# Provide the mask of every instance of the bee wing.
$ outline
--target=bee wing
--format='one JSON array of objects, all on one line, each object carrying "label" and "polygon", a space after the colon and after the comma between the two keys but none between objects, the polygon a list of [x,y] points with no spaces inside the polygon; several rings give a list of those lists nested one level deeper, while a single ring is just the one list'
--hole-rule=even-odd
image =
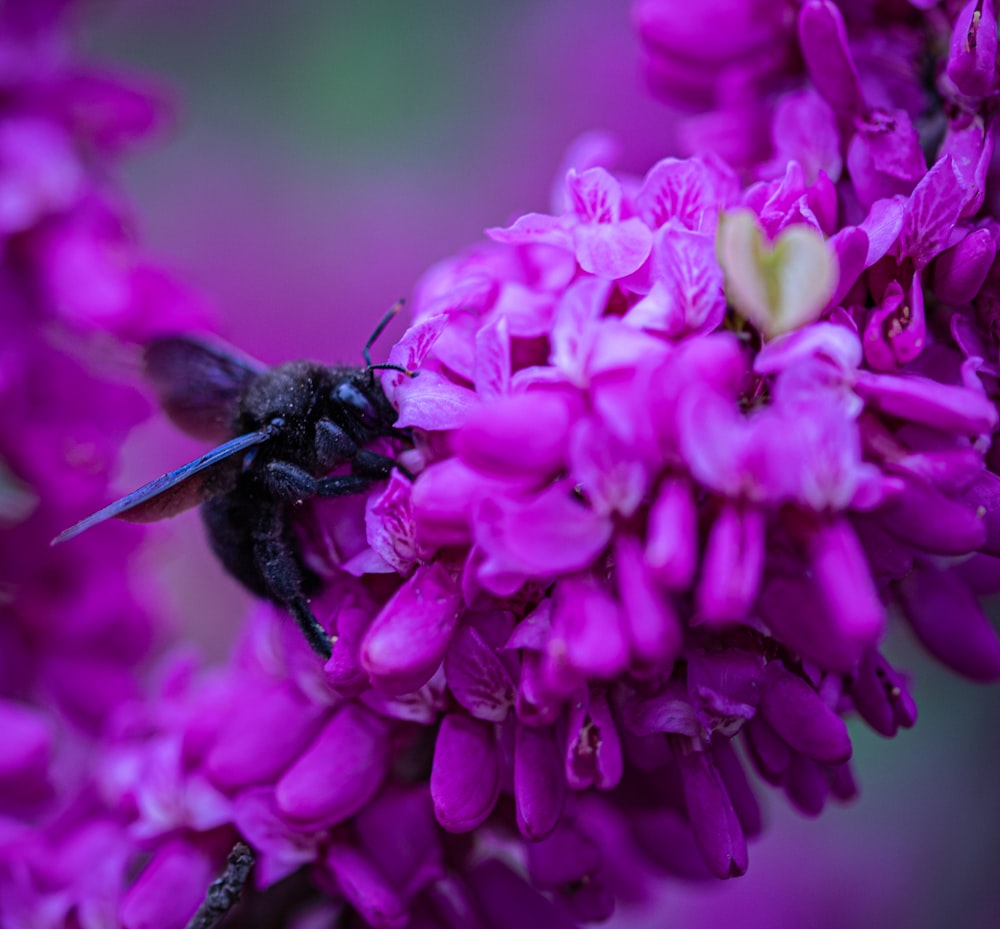
[{"label": "bee wing", "polygon": [[265,370],[264,366],[228,346],[212,344],[188,336],[171,336],[154,340],[147,345],[144,352],[145,372],[158,396],[161,405],[168,416],[179,428],[193,436],[219,442],[233,434],[232,420],[239,399],[246,387]]},{"label": "bee wing", "polygon": [[66,530],[54,539],[52,544],[63,542],[112,517],[139,523],[150,522],[175,515],[228,489],[239,473],[240,463],[233,455],[266,441],[274,434],[272,430],[262,430],[234,438],[186,464],[148,483],[105,507]]}]

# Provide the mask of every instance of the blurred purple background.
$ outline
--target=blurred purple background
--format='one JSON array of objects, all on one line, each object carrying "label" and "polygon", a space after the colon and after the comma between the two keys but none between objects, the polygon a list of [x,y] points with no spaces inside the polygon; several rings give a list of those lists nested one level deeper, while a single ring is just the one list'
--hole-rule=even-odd
[{"label": "blurred purple background", "polygon": [[[566,146],[581,130],[612,129],[624,144],[623,169],[639,171],[673,150],[670,113],[643,95],[626,3],[603,0],[510,0],[503,4],[474,4],[453,0],[374,0],[363,5],[314,0],[121,0],[94,8],[83,41],[95,56],[156,77],[175,92],[176,118],[170,134],[127,165],[125,184],[147,249],[196,285],[216,308],[221,334],[266,362],[302,356],[359,363],[361,347],[376,321],[431,263],[478,239],[482,229],[530,209],[545,209],[553,175]],[[990,929],[1000,926],[1000,736],[1000,690],[965,684],[931,666],[903,636],[888,654],[915,674],[921,720],[891,745],[853,724],[862,801],[849,810],[829,810],[818,823],[802,820],[777,796],[768,798],[770,830],[752,850],[749,875],[723,886],[666,886],[655,909],[620,916],[617,925],[764,929],[891,926]],[[245,597],[208,555],[195,515],[189,514],[152,531],[148,558],[169,609],[215,657],[222,654],[245,608]],[[129,445],[119,485],[124,491],[201,451],[158,420],[139,429]],[[375,354],[382,356],[404,327],[398,323]]]}]

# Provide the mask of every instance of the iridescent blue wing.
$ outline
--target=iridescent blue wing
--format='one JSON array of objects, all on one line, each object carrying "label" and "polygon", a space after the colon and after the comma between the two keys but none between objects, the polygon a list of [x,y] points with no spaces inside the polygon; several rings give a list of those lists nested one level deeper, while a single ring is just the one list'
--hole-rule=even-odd
[{"label": "iridescent blue wing", "polygon": [[238,453],[267,441],[274,435],[274,429],[266,429],[234,438],[186,464],[153,480],[74,525],[55,538],[51,544],[63,542],[112,517],[139,523],[152,522],[175,515],[231,488],[240,470],[241,461],[235,457]]},{"label": "iridescent blue wing", "polygon": [[249,384],[267,369],[230,346],[210,343],[189,336],[170,336],[153,340],[144,349],[145,374],[156,392],[164,412],[182,430],[198,438],[219,442],[232,436],[234,415],[240,398]]}]

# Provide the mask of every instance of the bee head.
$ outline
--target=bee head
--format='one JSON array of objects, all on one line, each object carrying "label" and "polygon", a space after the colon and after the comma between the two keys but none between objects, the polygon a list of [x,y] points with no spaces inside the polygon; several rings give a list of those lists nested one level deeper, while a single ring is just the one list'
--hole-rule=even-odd
[{"label": "bee head", "polygon": [[375,394],[382,389],[365,373],[361,371],[360,375],[353,375],[337,380],[331,392],[331,399],[334,405],[367,429],[376,429],[380,426],[379,397]]}]

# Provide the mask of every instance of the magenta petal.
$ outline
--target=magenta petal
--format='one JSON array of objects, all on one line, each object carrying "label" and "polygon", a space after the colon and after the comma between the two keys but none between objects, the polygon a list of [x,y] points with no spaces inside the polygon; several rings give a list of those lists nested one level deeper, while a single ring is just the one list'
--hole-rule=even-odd
[{"label": "magenta petal", "polygon": [[570,667],[586,676],[613,678],[625,668],[628,662],[628,648],[620,605],[589,575],[573,575],[561,580],[556,588],[552,629],[547,648],[553,658],[566,661]]},{"label": "magenta petal", "polygon": [[887,254],[897,238],[902,227],[904,212],[906,208],[906,200],[900,196],[877,200],[872,203],[867,216],[858,228],[865,232],[869,241],[869,248],[864,267],[870,267]]},{"label": "magenta petal", "polygon": [[987,540],[987,522],[973,506],[951,499],[930,485],[916,480],[906,480],[902,490],[896,497],[876,511],[882,528],[894,537],[930,553],[945,555],[965,555],[985,547]]},{"label": "magenta petal", "polygon": [[454,457],[434,463],[419,475],[412,488],[411,501],[418,544],[431,548],[454,545],[467,545],[472,541],[471,516],[474,506],[484,497],[504,495],[515,491],[520,485],[509,481],[486,477]]},{"label": "magenta petal", "polygon": [[946,71],[948,76],[962,93],[973,97],[986,95],[994,86],[997,48],[997,29],[993,0],[968,0],[955,20]]},{"label": "magenta petal", "polygon": [[941,301],[956,306],[972,301],[979,292],[996,256],[996,244],[990,230],[985,228],[973,231],[957,245],[941,253],[934,262],[933,290]]},{"label": "magenta petal", "polygon": [[[504,863],[496,858],[490,858],[470,869],[467,878],[480,902],[483,911],[488,914],[490,929],[511,929],[516,926],[525,929],[578,929],[578,923],[534,888],[525,880]],[[478,929],[478,923],[466,916],[463,920],[451,923],[448,929]]]},{"label": "magenta petal", "polygon": [[662,483],[650,511],[646,540],[645,560],[651,574],[661,584],[669,590],[686,590],[694,579],[698,558],[698,539],[697,510],[690,482],[683,478],[666,477]]},{"label": "magenta petal", "polygon": [[599,320],[607,308],[611,287],[609,282],[586,276],[581,276],[566,288],[558,303],[549,340],[551,345],[550,364],[567,374],[575,384],[586,382]]},{"label": "magenta petal", "polygon": [[528,869],[534,883],[544,888],[555,888],[579,881],[597,870],[601,863],[601,851],[585,836],[571,826],[565,824],[551,836],[528,847]]},{"label": "magenta petal", "polygon": [[511,371],[511,343],[508,320],[503,316],[498,314],[491,322],[479,329],[475,337],[475,358],[473,372],[473,378],[476,390],[481,398],[490,399],[506,395],[509,391]]},{"label": "magenta petal", "polygon": [[371,549],[398,573],[403,576],[408,576],[419,557],[412,506],[412,481],[403,476],[398,470],[393,470],[383,492],[370,495],[366,505],[366,536]]},{"label": "magenta petal", "polygon": [[964,503],[975,509],[977,517],[981,518],[985,531],[985,540],[981,548],[982,553],[993,556],[1000,556],[1000,477],[991,471],[983,470],[979,467],[972,483],[963,487],[960,496]]},{"label": "magenta petal", "polygon": [[600,279],[613,280],[627,276],[641,267],[651,252],[653,239],[652,232],[641,219],[634,217],[621,222],[582,224],[576,227],[574,234],[575,251],[577,259],[582,269]]},{"label": "magenta petal", "polygon": [[654,667],[667,665],[679,656],[683,643],[683,628],[669,600],[653,585],[651,574],[644,562],[640,541],[622,533],[618,538],[615,553],[618,591],[623,610],[623,619],[633,661]]},{"label": "magenta petal", "polygon": [[[431,798],[426,782],[407,787],[391,787],[382,791],[354,820],[354,830],[360,846],[406,901],[410,900],[421,888],[444,877],[445,871],[440,831],[435,820]],[[394,837],[390,843],[385,840],[390,835]]]},{"label": "magenta petal", "polygon": [[885,612],[874,583],[866,556],[849,522],[841,519],[818,528],[811,542],[813,575],[824,599],[829,616],[836,631],[836,638],[845,644],[858,657],[881,639],[885,629]]},{"label": "magenta petal", "polygon": [[515,697],[515,687],[507,670],[496,651],[485,642],[475,628],[463,624],[454,634],[444,662],[445,675],[450,689],[456,700],[476,718],[494,722],[502,722],[513,705]]},{"label": "magenta petal", "polygon": [[562,711],[562,702],[546,685],[545,663],[541,655],[534,652],[525,652],[522,656],[521,673],[516,701],[516,711],[518,719],[531,726],[546,726],[554,723]]},{"label": "magenta petal", "polygon": [[965,185],[954,165],[951,157],[946,155],[939,159],[921,180],[913,192],[904,210],[903,223],[899,239],[899,249],[902,256],[912,258],[918,271],[944,249],[965,202]]},{"label": "magenta petal", "polygon": [[822,811],[830,792],[828,779],[824,767],[812,759],[801,755],[796,755],[792,759],[787,772],[784,786],[788,797],[795,807],[806,816],[818,816]]},{"label": "magenta petal", "polygon": [[631,836],[642,851],[657,868],[669,874],[689,880],[705,880],[713,877],[698,847],[690,824],[683,814],[669,807],[661,807],[643,811],[631,820]]},{"label": "magenta petal", "polygon": [[828,0],[809,0],[800,9],[798,25],[799,39],[812,84],[840,116],[849,116],[862,111],[865,103],[857,72],[848,46],[847,33],[843,18],[837,6]]},{"label": "magenta petal", "polygon": [[342,696],[355,696],[369,686],[368,676],[360,662],[360,642],[371,619],[371,613],[368,606],[352,602],[341,606],[336,618],[336,632],[333,643],[332,655],[324,667],[324,673],[329,684]]},{"label": "magenta petal", "polygon": [[645,497],[649,481],[648,469],[635,445],[623,441],[595,418],[587,418],[577,422],[573,431],[569,449],[569,469],[577,482],[578,489],[596,512],[606,516],[615,512],[627,517],[633,515]]},{"label": "magenta petal", "polygon": [[[423,364],[428,354],[447,327],[450,320],[447,313],[442,312],[423,317],[408,329],[390,351],[388,361],[411,370],[418,370]],[[401,374],[385,371],[383,375],[382,385],[390,399],[395,399],[397,389],[410,380]]]},{"label": "magenta petal", "polygon": [[416,427],[430,431],[455,429],[461,426],[481,402],[475,392],[466,387],[454,383],[435,371],[421,370],[418,376],[407,380],[396,390],[399,416],[395,424],[398,428]]},{"label": "magenta petal", "polygon": [[305,699],[297,689],[287,683],[255,694],[253,699],[236,700],[209,752],[206,764],[209,776],[221,789],[232,790],[254,784],[274,781],[311,742],[322,725],[326,709]]},{"label": "magenta petal", "polygon": [[950,123],[939,154],[951,156],[967,190],[967,196],[961,214],[961,218],[971,218],[979,212],[983,204],[987,187],[987,177],[994,153],[996,133],[993,128],[993,122],[978,118],[967,121],[963,120]]},{"label": "magenta petal", "polygon": [[855,120],[856,132],[848,147],[847,162],[853,186],[862,206],[869,207],[879,200],[899,196],[909,196],[917,182],[926,175],[926,165],[919,142],[919,134],[904,110],[891,111],[873,110]]},{"label": "magenta petal", "polygon": [[719,878],[726,879],[744,874],[748,864],[746,839],[727,790],[710,756],[703,752],[694,751],[681,755],[678,759],[686,807],[697,845],[708,867]]},{"label": "magenta petal", "polygon": [[561,759],[550,727],[539,728],[525,725],[519,722],[516,727],[514,766],[514,795],[517,824],[522,835],[530,841],[538,841],[551,834],[559,822],[566,796],[566,783]]},{"label": "magenta petal", "polygon": [[635,196],[635,205],[641,217],[651,229],[658,229],[673,218],[686,229],[702,231],[713,230],[716,223],[718,212],[736,203],[739,196],[739,185],[735,173],[716,155],[684,159],[666,158],[656,163],[646,174],[641,188]]},{"label": "magenta petal", "polygon": [[866,653],[850,686],[850,692],[855,707],[864,720],[878,733],[888,738],[894,737],[899,728],[911,728],[917,720],[917,708],[903,676],[896,672],[874,647]]},{"label": "magenta petal", "polygon": [[536,213],[528,213],[520,217],[510,226],[505,228],[493,227],[485,230],[487,236],[495,241],[510,244],[545,244],[563,247],[568,249],[572,248],[572,237],[569,218]]},{"label": "magenta petal", "polygon": [[[806,90],[783,94],[776,105],[772,125],[772,133],[777,159],[786,163],[793,160],[802,165],[808,183],[814,184],[825,175],[832,182],[837,182],[841,177],[843,166],[840,135],[837,128],[834,111],[815,90]],[[822,220],[821,227],[827,235],[831,230]]]},{"label": "magenta petal", "polygon": [[370,859],[358,849],[348,845],[335,843],[329,847],[324,858],[324,864],[335,877],[339,889],[347,900],[373,929],[401,929],[409,922],[409,912],[398,894]]},{"label": "magenta petal", "polygon": [[482,823],[492,811],[500,792],[500,758],[493,725],[458,713],[450,713],[443,718],[437,737],[430,779],[430,790],[437,820],[447,831],[457,833],[470,831]]},{"label": "magenta petal", "polygon": [[[818,590],[816,579],[802,574],[768,578],[759,597],[757,607],[761,617],[775,638],[792,651],[829,669],[848,674],[856,669],[863,643],[851,637],[852,630],[848,621],[842,630],[834,619],[822,593]],[[850,598],[847,591],[839,593],[841,599]],[[837,583],[834,576],[830,583]]]},{"label": "magenta petal", "polygon": [[389,601],[368,627],[361,644],[361,661],[376,686],[390,694],[402,694],[417,690],[429,680],[442,661],[458,618],[462,596],[447,571],[437,562],[418,568]]},{"label": "magenta petal", "polygon": [[1000,558],[983,554],[976,554],[951,567],[951,571],[964,582],[976,596],[981,597],[1000,593]]},{"label": "magenta petal", "polygon": [[993,681],[1000,678],[1000,637],[971,592],[959,578],[928,563],[917,561],[911,573],[899,583],[897,590],[904,613],[921,642],[940,660],[955,671],[977,681]]},{"label": "magenta petal", "polygon": [[648,296],[633,306],[625,316],[625,321],[633,326],[661,331],[674,338],[696,332],[707,332],[716,328],[724,316],[726,303],[723,291],[723,274],[715,254],[715,243],[710,235],[681,228],[671,223],[656,232],[652,266],[653,288]]},{"label": "magenta petal", "polygon": [[779,785],[783,782],[793,756],[793,751],[786,741],[780,737],[762,716],[759,714],[750,720],[744,730],[751,757],[758,772],[763,779],[774,786]]},{"label": "magenta petal", "polygon": [[318,853],[320,839],[316,833],[302,832],[295,829],[276,812],[273,789],[261,787],[248,790],[239,795],[234,802],[233,818],[236,828],[255,851],[254,882],[256,887],[264,889],[291,874],[302,866],[315,860]]},{"label": "magenta petal", "polygon": [[585,875],[583,880],[556,889],[556,899],[580,922],[586,924],[604,923],[615,913],[616,893],[620,888],[610,888],[600,873],[596,875]]},{"label": "magenta petal", "polygon": [[662,733],[674,733],[696,739],[704,736],[704,728],[698,719],[685,685],[676,681],[666,685],[662,691],[654,696],[641,700],[635,700],[627,704],[624,716],[626,725],[631,732],[640,736],[647,736]]},{"label": "magenta petal", "polygon": [[275,799],[279,812],[292,821],[314,828],[323,828],[347,819],[363,807],[377,791],[388,769],[389,751],[386,723],[357,704],[348,702],[339,708],[310,746],[276,784]]},{"label": "magenta petal", "polygon": [[497,477],[514,477],[520,474],[542,479],[560,470],[565,464],[570,431],[580,402],[566,393],[531,391],[498,398],[478,408],[453,437],[453,447],[456,455],[473,469]]},{"label": "magenta petal", "polygon": [[185,839],[177,838],[168,841],[157,849],[142,872],[125,894],[119,913],[123,929],[183,929],[204,899],[206,888],[217,876],[219,864],[207,850]]},{"label": "magenta petal", "polygon": [[763,831],[763,818],[761,809],[741,760],[729,739],[717,738],[712,741],[712,753],[716,767],[732,803],[746,838],[756,838]]},{"label": "magenta petal", "polygon": [[[707,387],[698,380],[681,394],[673,414],[676,418],[679,443],[684,460],[696,481],[713,490],[737,495],[747,479],[744,473],[745,450],[752,427],[736,406],[735,397]],[[735,509],[731,503],[726,510]]]},{"label": "magenta petal", "polygon": [[837,285],[828,305],[836,307],[840,305],[858,280],[867,263],[870,246],[869,238],[864,229],[857,227],[847,227],[836,233],[830,240],[830,244],[833,248],[837,258],[839,272]]},{"label": "magenta petal", "polygon": [[898,312],[903,302],[903,289],[898,281],[892,280],[884,290],[879,303],[868,311],[864,322],[863,343],[865,359],[870,367],[876,370],[892,372],[896,370],[897,365],[888,340],[894,331],[892,323],[898,316]]},{"label": "magenta petal", "polygon": [[760,698],[761,681],[764,668],[764,658],[759,654],[733,648],[715,651],[691,648],[687,652],[688,668],[687,689],[708,732],[733,723],[737,726],[754,715]]},{"label": "magenta petal", "polygon": [[985,393],[961,386],[943,384],[933,379],[916,376],[899,376],[875,374],[865,371],[857,371],[854,389],[869,405],[889,414],[951,432],[976,435],[992,432],[997,426],[998,416],[996,409]]},{"label": "magenta petal", "polygon": [[763,570],[765,542],[765,521],[763,513],[754,507],[728,503],[723,507],[711,529],[697,590],[698,613],[694,622],[715,625],[743,620],[757,596]]},{"label": "magenta petal", "polygon": [[894,339],[902,330],[909,318],[909,305],[900,312],[904,299],[903,290],[898,281],[894,280],[885,288],[880,303],[869,311],[865,323],[863,339],[865,359],[870,367],[878,371],[893,372],[903,361],[896,357],[894,350]]},{"label": "magenta petal", "polygon": [[832,795],[843,803],[850,803],[857,799],[860,793],[850,762],[837,765],[823,767]]},{"label": "magenta petal", "polygon": [[612,523],[609,517],[599,515],[576,499],[565,483],[554,484],[535,496],[516,499],[505,497],[486,499],[481,502],[475,517],[476,540],[488,555],[485,571],[509,570],[518,571],[530,577],[544,578],[586,567],[604,548],[612,534]]},{"label": "magenta petal", "polygon": [[764,685],[760,703],[760,711],[771,726],[793,749],[818,761],[833,764],[848,761],[852,752],[851,740],[843,720],[829,708],[806,681],[784,668],[780,661],[771,660],[765,670]]},{"label": "magenta petal", "polygon": [[598,166],[579,171],[572,168],[566,174],[566,186],[572,209],[580,219],[590,223],[607,224],[617,223],[621,215],[622,190],[620,181],[603,167]]},{"label": "magenta petal", "polygon": [[68,211],[81,194],[84,180],[72,138],[55,120],[21,115],[15,110],[7,114],[0,130],[0,159],[5,169],[0,183],[0,231],[5,236],[25,231],[39,224],[46,215]]},{"label": "magenta petal", "polygon": [[47,777],[47,769],[51,756],[53,734],[51,725],[42,713],[27,705],[0,698],[0,731],[2,738],[0,749],[0,787],[9,790],[13,782],[22,780],[41,781]]},{"label": "magenta petal", "polygon": [[565,757],[565,769],[567,784],[578,791],[593,785],[602,790],[612,790],[621,780],[623,769],[621,745],[616,728],[603,692],[594,691],[587,697],[570,701],[567,719],[567,739]]}]

